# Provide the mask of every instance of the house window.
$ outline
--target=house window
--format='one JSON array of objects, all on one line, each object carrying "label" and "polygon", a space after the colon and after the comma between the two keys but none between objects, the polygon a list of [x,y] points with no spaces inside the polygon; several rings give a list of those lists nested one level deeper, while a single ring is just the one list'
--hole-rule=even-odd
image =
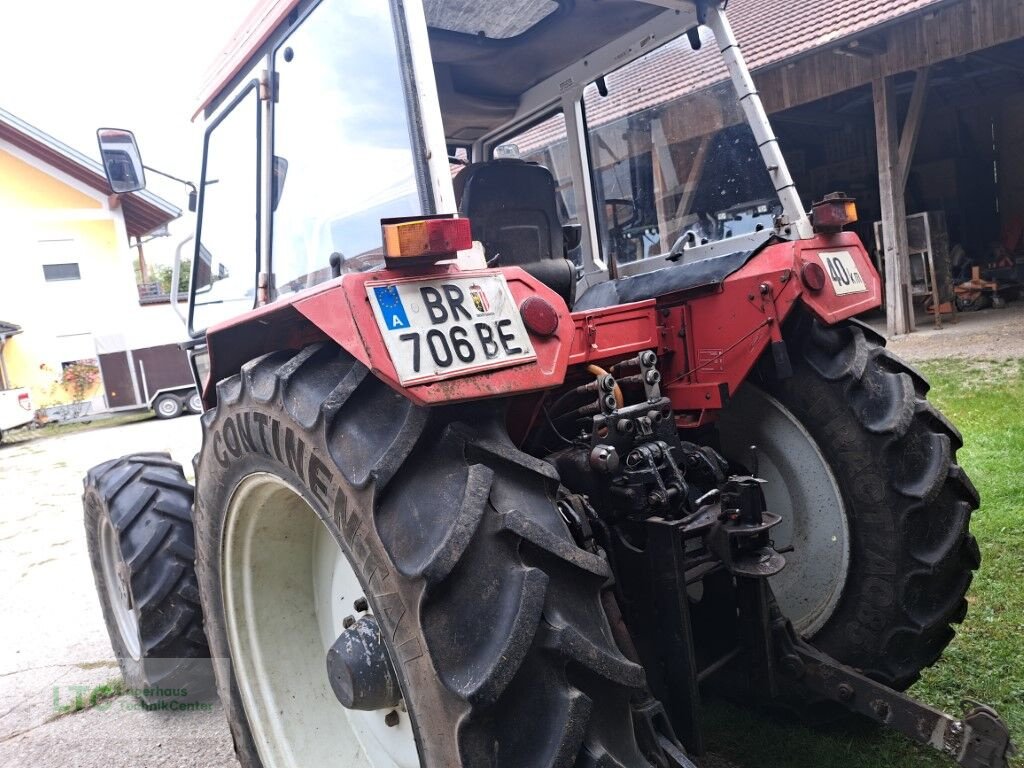
[{"label": "house window", "polygon": [[58,281],[77,280],[81,279],[79,264],[74,262],[69,263],[47,264],[43,264],[44,279],[49,282]]}]

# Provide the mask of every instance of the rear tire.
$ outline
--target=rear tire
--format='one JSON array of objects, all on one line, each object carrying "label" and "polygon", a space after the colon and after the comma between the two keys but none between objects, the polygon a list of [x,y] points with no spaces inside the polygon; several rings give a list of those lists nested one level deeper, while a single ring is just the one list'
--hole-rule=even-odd
[{"label": "rear tire", "polygon": [[83,499],[87,545],[105,623],[127,688],[148,703],[169,699],[193,701],[208,699],[214,688],[194,569],[194,540],[191,516],[193,492],[179,465],[166,454],[148,453],[127,456],[93,467],[85,477]]},{"label": "rear tire", "polygon": [[[258,652],[231,659],[241,646],[225,597],[236,587],[221,553],[237,524],[232,498],[262,477],[297,491],[337,543],[358,578],[393,662],[423,766],[592,766],[629,768],[650,765],[636,746],[629,697],[645,683],[643,669],[624,658],[615,645],[599,596],[611,570],[604,559],[576,547],[553,501],[559,482],[552,467],[517,450],[506,434],[501,403],[429,409],[414,406],[331,342],[292,353],[275,353],[247,363],[240,374],[217,384],[218,406],[203,415],[204,443],[197,460],[197,530],[199,582],[216,669],[218,686],[242,766],[273,768],[286,763],[266,756],[301,750],[303,739],[332,738],[299,723],[303,713],[289,709],[313,694],[276,688],[273,679],[296,680],[269,662],[258,680],[238,679],[260,659],[273,659],[287,651],[285,642],[265,633]],[[261,723],[251,729],[245,705],[257,688],[280,707],[283,728],[269,735]],[[324,670],[316,696],[330,717],[345,722],[346,712],[331,694],[324,664],[325,655],[310,654],[308,671]],[[295,636],[313,637],[312,619],[296,613]],[[354,764],[356,748],[342,756],[340,740],[336,765]],[[298,562],[293,579],[312,580],[311,569]],[[253,536],[253,561],[271,553]],[[318,768],[320,760],[305,760],[305,768]]]},{"label": "rear tire", "polygon": [[[936,662],[954,635],[952,625],[963,621],[967,608],[965,594],[980,563],[979,547],[969,531],[970,515],[980,502],[976,489],[955,459],[963,440],[957,430],[925,399],[929,386],[919,373],[884,348],[885,339],[860,322],[846,322],[831,327],[801,315],[786,335],[795,375],[780,382],[765,376],[761,386],[797,418],[823,455],[841,492],[848,530],[849,564],[839,603],[811,639],[820,650],[894,688],[904,689],[918,679],[920,671]],[[799,547],[799,532],[793,542]]]}]

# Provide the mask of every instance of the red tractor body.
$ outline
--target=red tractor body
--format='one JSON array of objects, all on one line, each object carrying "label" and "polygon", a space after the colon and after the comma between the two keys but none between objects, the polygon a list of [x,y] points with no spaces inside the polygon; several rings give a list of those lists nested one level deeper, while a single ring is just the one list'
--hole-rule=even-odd
[{"label": "red tractor body", "polygon": [[[688,278],[691,284],[658,296],[599,309],[571,311],[560,296],[530,274],[518,268],[463,272],[453,265],[393,269],[346,275],[213,326],[206,334],[212,372],[203,396],[208,408],[217,404],[213,384],[251,358],[285,347],[298,347],[327,337],[335,341],[387,383],[417,404],[431,405],[544,391],[560,386],[573,369],[596,363],[609,363],[651,348],[665,359],[664,387],[681,427],[701,426],[726,404],[771,343],[783,343],[782,324],[799,302],[825,323],[833,324],[879,306],[881,298],[880,280],[862,243],[853,233],[820,234],[811,240],[782,241],[767,245],[726,276],[706,270]],[[388,285],[437,279],[449,276],[470,277],[503,273],[519,308],[530,297],[539,297],[554,307],[558,320],[556,330],[548,336],[532,335],[537,358],[510,366],[438,376],[410,385],[401,384],[367,295],[366,285]],[[804,270],[821,268],[821,278],[828,274],[830,254],[847,254],[860,281],[844,294],[841,278],[808,280]]]}]

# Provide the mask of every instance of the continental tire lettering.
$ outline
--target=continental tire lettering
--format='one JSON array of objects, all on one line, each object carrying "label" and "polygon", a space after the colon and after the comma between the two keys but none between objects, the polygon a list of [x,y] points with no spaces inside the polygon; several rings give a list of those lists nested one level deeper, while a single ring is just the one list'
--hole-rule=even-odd
[{"label": "continental tire lettering", "polygon": [[271,424],[272,440],[274,455],[278,461],[283,464],[283,460],[280,445],[280,424],[276,419],[272,419]]},{"label": "continental tire lettering", "polygon": [[214,432],[213,437],[213,451],[215,458],[220,466],[227,469],[229,465],[228,454],[226,450],[224,450],[224,441],[220,432]]},{"label": "continental tire lettering", "polygon": [[333,509],[333,517],[336,525],[346,539],[351,539],[352,530],[356,525],[357,521],[354,509],[349,511],[348,499],[344,492],[339,488],[336,493]]},{"label": "continental tire lettering", "polygon": [[363,571],[367,574],[366,578],[368,587],[373,591],[375,586],[375,582],[379,582],[379,587],[382,588],[384,582],[388,579],[389,573],[386,567],[382,566],[371,554],[363,565]]},{"label": "continental tire lettering", "polygon": [[244,449],[250,452],[256,452],[256,448],[252,438],[252,426],[250,412],[246,412],[237,415],[236,418],[240,441]]},{"label": "continental tire lettering", "polygon": [[328,470],[327,466],[312,452],[310,452],[308,468],[308,483],[312,493],[325,509],[329,508],[329,503],[327,493],[330,487],[333,483],[333,479]]},{"label": "continental tire lettering", "polygon": [[393,647],[396,654],[401,662],[409,662],[421,657],[424,653],[420,642],[418,638],[414,636],[410,637],[402,641],[393,640]]},{"label": "continental tire lettering", "polygon": [[269,422],[269,418],[264,414],[256,411],[253,415],[253,419],[257,427],[263,454],[270,456],[270,450],[267,443],[266,428]]},{"label": "continental tire lettering", "polygon": [[241,454],[241,449],[239,444],[239,440],[234,420],[228,419],[225,423],[223,430],[223,438],[228,451],[237,459]]},{"label": "continental tire lettering", "polygon": [[285,448],[285,453],[288,467],[302,478],[303,475],[303,458],[305,450],[305,445],[301,438],[297,437],[291,428],[286,428],[284,444]]}]

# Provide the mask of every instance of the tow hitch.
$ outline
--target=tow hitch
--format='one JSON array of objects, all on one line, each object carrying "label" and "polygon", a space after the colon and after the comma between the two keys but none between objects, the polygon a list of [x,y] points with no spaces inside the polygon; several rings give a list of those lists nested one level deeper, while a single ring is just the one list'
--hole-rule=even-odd
[{"label": "tow hitch", "polygon": [[[662,625],[670,622],[688,630],[668,634],[678,645],[662,655],[661,662],[667,667],[676,693],[667,697],[667,710],[686,747],[697,754],[701,749],[698,715],[699,683],[720,672],[743,690],[740,695],[769,702],[829,700],[946,754],[966,768],[1003,768],[1016,752],[1006,725],[993,708],[977,704],[958,719],[858,673],[803,641],[780,610],[767,579],[785,565],[784,557],[772,547],[768,532],[781,518],[765,510],[758,477],[730,477],[721,489],[719,502],[705,507],[691,519],[673,520],[649,519],[651,540],[665,543],[648,549],[660,578],[653,581],[653,604],[661,607]],[[709,554],[733,579],[736,611],[736,647],[702,670],[697,664],[686,592],[702,562],[706,570]],[[700,549],[686,543],[695,539],[703,543]],[[676,687],[687,677],[688,685]],[[694,551],[707,553],[694,558]]]}]

